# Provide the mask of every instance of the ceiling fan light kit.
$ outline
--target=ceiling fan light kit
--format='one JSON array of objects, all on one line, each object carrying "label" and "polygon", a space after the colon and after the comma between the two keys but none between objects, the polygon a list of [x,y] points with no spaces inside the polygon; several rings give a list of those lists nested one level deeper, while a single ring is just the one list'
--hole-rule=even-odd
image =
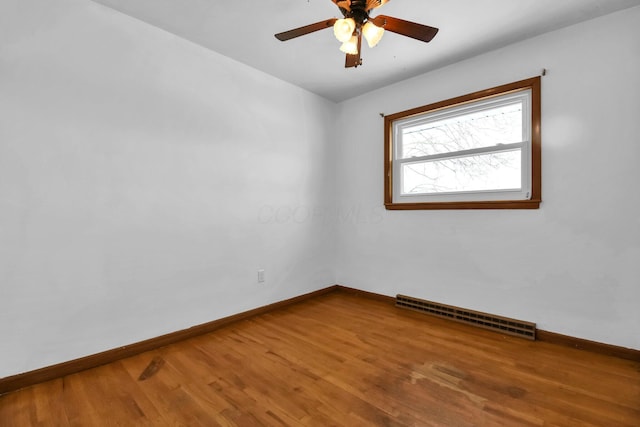
[{"label": "ceiling fan light kit", "polygon": [[346,54],[345,68],[356,67],[362,64],[361,53],[361,43],[363,35],[370,49],[378,44],[386,30],[425,42],[431,41],[438,32],[438,28],[428,26],[383,15],[372,18],[368,15],[371,11],[387,3],[390,0],[331,0],[337,5],[343,16],[340,20],[334,18],[284,32],[274,35],[279,40],[284,41],[327,28],[333,27],[335,36],[342,44],[339,49]]}]

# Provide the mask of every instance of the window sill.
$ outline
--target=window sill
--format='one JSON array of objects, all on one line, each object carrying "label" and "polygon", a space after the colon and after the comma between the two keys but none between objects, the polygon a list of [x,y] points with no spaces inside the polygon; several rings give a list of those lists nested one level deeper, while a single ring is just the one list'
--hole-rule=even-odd
[{"label": "window sill", "polygon": [[542,200],[515,200],[513,201],[483,201],[461,202],[441,202],[419,203],[385,203],[386,210],[437,210],[470,209],[538,209]]}]

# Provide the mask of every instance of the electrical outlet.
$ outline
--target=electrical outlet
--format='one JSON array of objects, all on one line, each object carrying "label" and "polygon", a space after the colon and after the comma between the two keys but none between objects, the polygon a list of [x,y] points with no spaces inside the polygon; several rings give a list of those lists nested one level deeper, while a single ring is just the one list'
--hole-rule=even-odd
[{"label": "electrical outlet", "polygon": [[257,273],[258,277],[258,283],[262,283],[265,282],[265,270],[263,269],[259,269]]}]

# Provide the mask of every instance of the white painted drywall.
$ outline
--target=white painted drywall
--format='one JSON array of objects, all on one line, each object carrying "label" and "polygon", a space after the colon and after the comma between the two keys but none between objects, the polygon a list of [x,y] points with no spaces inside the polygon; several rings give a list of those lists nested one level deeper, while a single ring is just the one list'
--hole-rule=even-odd
[{"label": "white painted drywall", "polygon": [[[125,345],[282,300],[334,284],[331,204],[333,188],[332,104],[322,98],[95,3],[83,0],[9,0],[0,2],[0,348],[0,378]],[[266,283],[257,284],[257,269],[265,269]]]},{"label": "white painted drywall", "polygon": [[[640,180],[640,8],[633,8],[519,43],[344,102],[337,160],[338,211],[361,211],[361,217],[342,218],[338,224],[338,281],[344,285],[389,295],[400,293],[445,303],[536,322],[541,329],[640,350],[640,193],[636,188]],[[378,113],[389,114],[541,74],[543,67],[549,71],[542,81],[542,160],[543,202],[540,210],[410,211],[383,211],[383,121]]]}]

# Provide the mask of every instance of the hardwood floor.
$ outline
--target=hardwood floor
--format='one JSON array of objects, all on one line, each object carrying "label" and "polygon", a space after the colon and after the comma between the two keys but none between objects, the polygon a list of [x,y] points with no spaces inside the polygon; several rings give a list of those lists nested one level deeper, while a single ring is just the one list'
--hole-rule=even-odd
[{"label": "hardwood floor", "polygon": [[338,291],[230,325],[212,333],[83,372],[0,396],[0,426],[13,426],[391,426],[640,426],[640,363],[542,342],[526,341],[400,309],[388,303]]}]

